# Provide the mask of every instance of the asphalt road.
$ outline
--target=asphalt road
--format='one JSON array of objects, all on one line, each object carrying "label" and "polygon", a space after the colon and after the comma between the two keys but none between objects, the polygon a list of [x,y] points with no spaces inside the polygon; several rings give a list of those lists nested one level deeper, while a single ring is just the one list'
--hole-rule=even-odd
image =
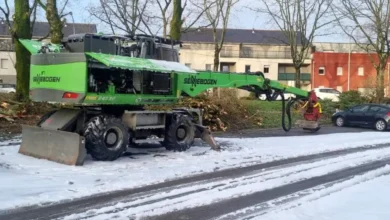
[{"label": "asphalt road", "polygon": [[[0,219],[14,220],[43,219],[61,219],[72,214],[82,213],[86,216],[74,218],[72,219],[89,219],[104,214],[108,215],[122,212],[133,209],[146,207],[155,205],[162,202],[182,198],[186,196],[196,195],[197,193],[211,191],[216,188],[221,188],[220,190],[228,190],[238,186],[247,184],[256,179],[262,181],[267,180],[267,175],[282,172],[287,169],[298,167],[293,173],[281,174],[278,178],[306,172],[310,173],[312,170],[305,168],[298,168],[302,165],[309,165],[315,168],[319,166],[327,166],[327,161],[343,156],[359,153],[365,154],[372,151],[390,148],[390,144],[383,144],[374,146],[366,146],[350,149],[346,149],[321,153],[274,161],[266,163],[257,164],[245,167],[240,167],[192,176],[137,188],[123,190],[91,196],[71,201],[67,201],[55,204],[49,204],[39,207],[30,207],[17,210],[11,210],[7,213],[0,213]],[[365,164],[353,166],[327,174],[284,185],[266,190],[261,190],[245,195],[215,202],[209,205],[203,205],[192,208],[187,208],[181,209],[162,215],[150,216],[145,219],[212,219],[221,215],[231,213],[242,208],[249,207],[261,203],[266,203],[271,200],[317,186],[341,181],[359,174],[385,166],[390,163],[390,158],[386,158],[381,160],[369,162]],[[97,213],[91,210],[97,210],[105,207],[114,207],[113,209],[108,209],[103,213]],[[184,193],[170,194],[169,193],[182,190]],[[164,195],[159,198],[152,198],[156,195]],[[125,205],[116,206],[119,202]],[[190,186],[190,190],[183,190]],[[241,178],[243,182],[236,181]],[[132,219],[133,215],[126,219]],[[226,183],[221,184],[221,180]]]},{"label": "asphalt road", "polygon": [[[14,220],[19,219],[27,220],[30,219],[61,219],[66,216],[75,213],[83,213],[89,210],[105,207],[113,206],[119,202],[125,203],[131,201],[132,205],[111,211],[107,211],[107,215],[111,212],[119,212],[129,209],[145,206],[167,200],[179,198],[194,193],[211,189],[207,187],[202,188],[202,184],[220,180],[231,180],[238,177],[245,177],[257,172],[260,173],[266,170],[279,169],[283,169],[301,164],[313,163],[349,154],[369,151],[384,148],[389,148],[390,146],[386,144],[373,147],[364,147],[328,152],[276,161],[244,167],[240,167],[178,179],[148,186],[131,189],[127,189],[110,193],[95,195],[71,201],[67,201],[38,207],[28,207],[4,213],[0,213],[0,219]],[[308,179],[263,191],[258,191],[247,195],[220,201],[209,205],[195,207],[182,209],[162,215],[150,216],[150,219],[211,219],[218,216],[238,210],[238,209],[269,201],[276,198],[313,187],[333,182],[341,181],[347,178],[372,170],[382,167],[390,163],[390,158],[385,160],[375,161],[359,166],[350,167],[350,168],[333,172],[329,174]],[[215,137],[243,137],[247,138],[256,137],[268,137],[317,135],[337,133],[366,132],[373,130],[360,128],[340,128],[332,126],[323,126],[321,130],[315,133],[308,132],[301,129],[293,129],[287,133],[280,129],[254,130],[241,131],[240,133],[216,133]],[[165,197],[155,200],[137,203],[137,198],[146,198],[156,194],[168,192],[188,186],[189,185],[196,185],[201,187],[196,190],[183,194],[179,194]],[[93,212],[85,218],[96,216]],[[215,187],[222,187],[216,183]]]},{"label": "asphalt road", "polygon": [[235,137],[242,138],[265,137],[270,137],[293,136],[297,136],[318,135],[338,133],[351,133],[364,132],[375,131],[372,129],[363,128],[355,127],[338,127],[330,125],[322,126],[320,130],[316,132],[305,131],[302,129],[296,128],[292,128],[290,131],[286,132],[280,128],[270,129],[258,129],[246,130],[234,132],[228,132],[224,133],[220,132],[215,132],[214,135],[216,137]]}]

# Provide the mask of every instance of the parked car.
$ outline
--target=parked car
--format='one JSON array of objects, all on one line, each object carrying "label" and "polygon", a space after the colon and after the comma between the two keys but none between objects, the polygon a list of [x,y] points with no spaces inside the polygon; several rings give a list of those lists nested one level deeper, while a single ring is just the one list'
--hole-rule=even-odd
[{"label": "parked car", "polygon": [[[289,93],[284,93],[284,97],[286,101],[287,99],[291,98],[293,98],[297,97],[293,94]],[[267,100],[266,95],[264,94],[259,94],[258,97],[259,99],[265,101],[263,100]],[[279,95],[278,95],[275,100],[282,100],[282,97]]]},{"label": "parked car", "polygon": [[383,131],[387,130],[389,126],[390,116],[390,105],[374,104],[362,104],[360,105],[356,105],[344,111],[339,111],[332,115],[332,121],[335,125],[340,127],[345,126],[358,126],[371,128],[375,129],[379,131]]},{"label": "parked car", "polygon": [[0,93],[15,93],[16,91],[15,87],[16,87],[15,85],[11,84],[0,84]]},{"label": "parked car", "polygon": [[332,88],[315,88],[314,90],[318,98],[323,100],[325,99],[329,99],[333,101],[334,102],[338,102],[339,100],[339,95],[342,93],[337,90]]}]

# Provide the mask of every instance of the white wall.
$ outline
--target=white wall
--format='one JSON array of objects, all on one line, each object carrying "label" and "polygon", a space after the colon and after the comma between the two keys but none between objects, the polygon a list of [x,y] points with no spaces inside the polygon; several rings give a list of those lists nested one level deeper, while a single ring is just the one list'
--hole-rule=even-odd
[{"label": "white wall", "polygon": [[16,60],[14,52],[4,52],[0,51],[0,77],[3,81],[5,83],[16,83],[16,71],[14,67],[15,60]]}]

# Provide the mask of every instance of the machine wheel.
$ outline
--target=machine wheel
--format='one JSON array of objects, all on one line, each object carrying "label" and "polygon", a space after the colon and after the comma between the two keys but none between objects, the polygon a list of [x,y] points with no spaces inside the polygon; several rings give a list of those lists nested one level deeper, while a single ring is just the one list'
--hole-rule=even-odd
[{"label": "machine wheel", "polygon": [[126,150],[129,143],[129,133],[127,128],[120,119],[113,116],[104,116],[100,115],[92,118],[86,125],[84,130],[84,134],[86,142],[86,147],[87,151],[95,160],[106,161],[112,161],[122,156],[122,155]]},{"label": "machine wheel", "polygon": [[344,127],[345,125],[345,121],[343,117],[340,116],[336,118],[335,125],[339,127]]},{"label": "machine wheel", "polygon": [[378,131],[382,131],[386,130],[387,124],[384,120],[380,119],[376,121],[375,124],[375,129]]},{"label": "machine wheel", "polygon": [[182,152],[180,151],[185,151],[191,147],[194,142],[195,134],[195,127],[190,119],[187,115],[178,114],[174,114],[171,118],[169,124],[166,129],[165,139],[162,144],[166,147],[167,150],[172,150]]}]

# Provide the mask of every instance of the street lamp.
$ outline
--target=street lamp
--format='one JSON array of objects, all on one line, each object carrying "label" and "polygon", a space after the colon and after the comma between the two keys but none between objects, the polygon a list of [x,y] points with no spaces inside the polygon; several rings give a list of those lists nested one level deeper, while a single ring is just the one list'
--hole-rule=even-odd
[{"label": "street lamp", "polygon": [[75,34],[76,33],[75,28],[75,23],[73,15],[73,13],[71,12],[68,13],[63,16],[71,15],[73,23],[73,34]]}]

